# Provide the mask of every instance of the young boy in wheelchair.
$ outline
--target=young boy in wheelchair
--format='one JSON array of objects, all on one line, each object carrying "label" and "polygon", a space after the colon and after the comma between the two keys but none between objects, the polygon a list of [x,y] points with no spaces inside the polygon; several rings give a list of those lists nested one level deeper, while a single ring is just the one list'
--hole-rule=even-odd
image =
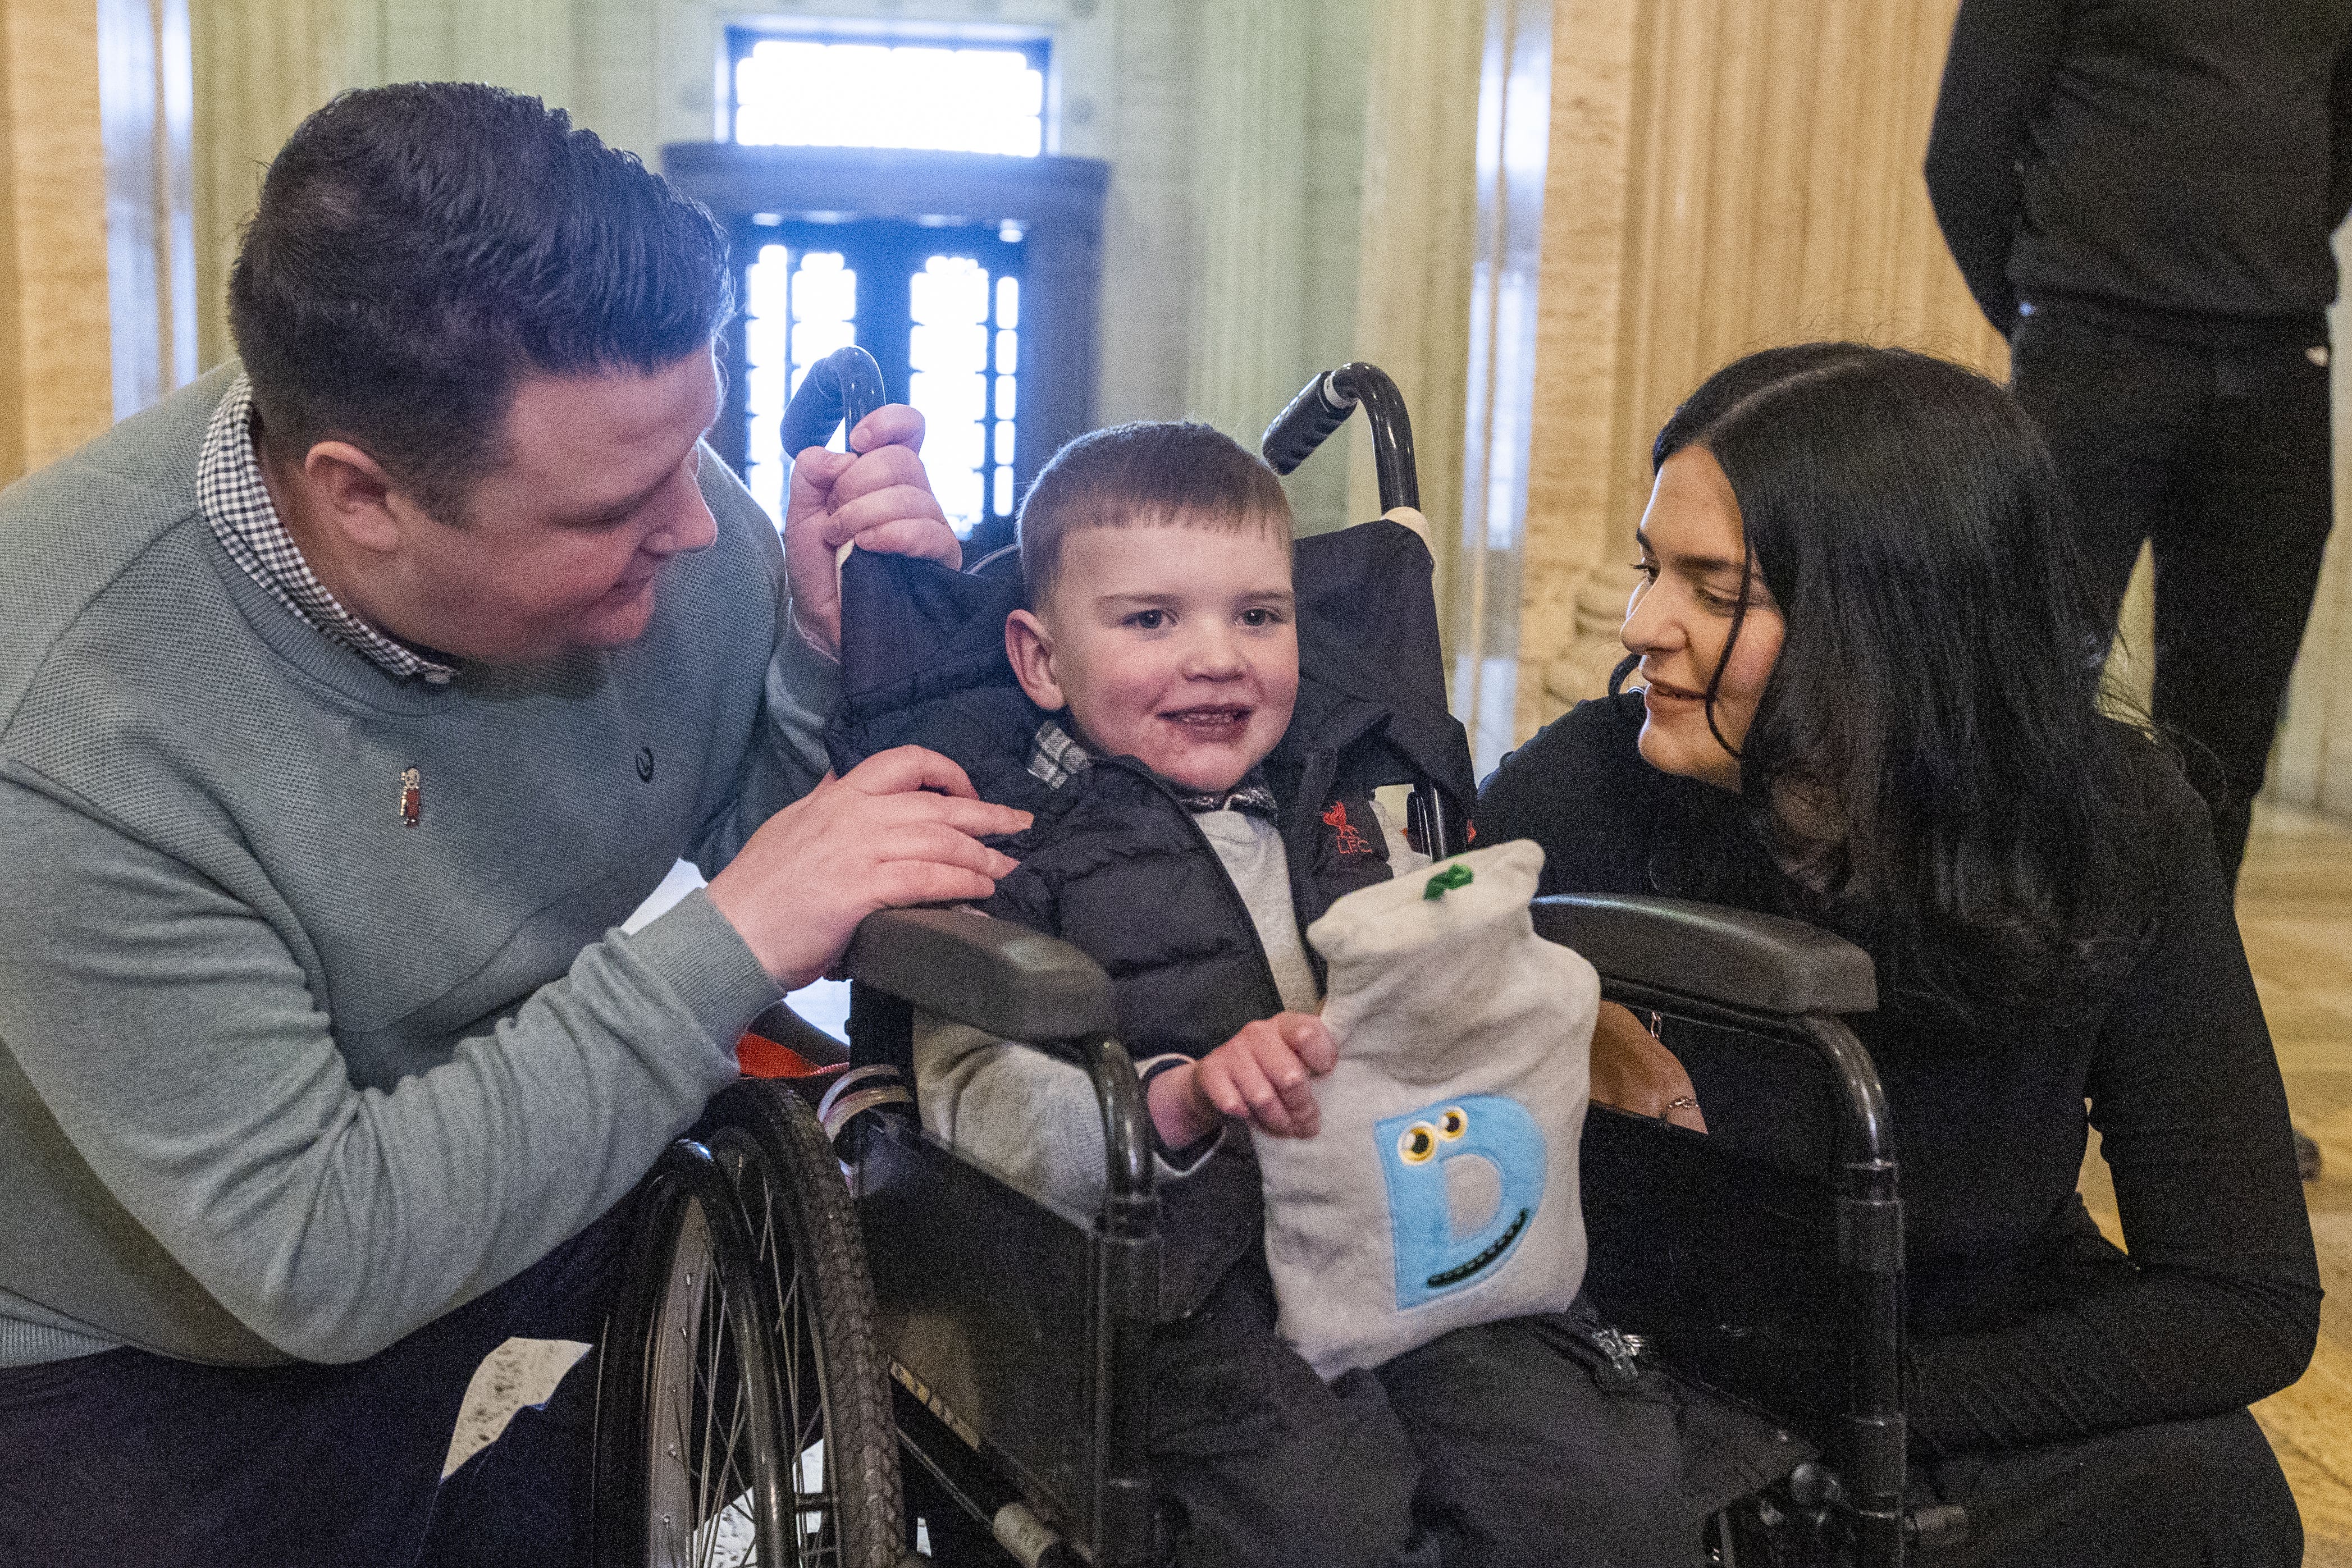
[{"label": "young boy in wheelchair", "polygon": [[[1328,1383],[1277,1334],[1258,1172],[1244,1128],[1282,1139],[1317,1134],[1317,1085],[1339,1053],[1319,1016],[1324,977],[1300,932],[1339,899],[1420,862],[1364,797],[1338,790],[1349,748],[1411,731],[1378,701],[1379,683],[1302,678],[1288,507],[1276,478],[1260,460],[1205,424],[1147,423],[1100,431],[1072,443],[1039,475],[1019,522],[1026,603],[1006,618],[1003,643],[1015,682],[974,686],[919,709],[910,738],[955,758],[983,797],[1033,811],[1033,829],[999,845],[1022,862],[983,909],[1076,944],[1112,976],[1122,1034],[1145,1081],[1163,1198],[1163,1321],[1154,1336],[1150,1459],[1179,1564],[1695,1563],[1706,1514],[1775,1478],[1769,1431],[1626,1360],[1583,1310],[1473,1325]],[[928,1018],[915,1030],[918,1097],[928,1130],[1033,1197],[1082,1220],[1100,1204],[1106,1156],[1094,1088],[1076,1065]]]}]

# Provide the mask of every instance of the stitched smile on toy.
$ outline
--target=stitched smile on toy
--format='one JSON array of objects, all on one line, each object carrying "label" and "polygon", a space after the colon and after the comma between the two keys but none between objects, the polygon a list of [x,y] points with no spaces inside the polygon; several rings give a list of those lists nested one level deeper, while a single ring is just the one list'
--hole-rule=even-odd
[{"label": "stitched smile on toy", "polygon": [[1424,1283],[1433,1290],[1458,1283],[1479,1272],[1503,1256],[1530,1219],[1530,1211],[1521,1207],[1505,1233],[1481,1253],[1463,1264],[1430,1276]]}]

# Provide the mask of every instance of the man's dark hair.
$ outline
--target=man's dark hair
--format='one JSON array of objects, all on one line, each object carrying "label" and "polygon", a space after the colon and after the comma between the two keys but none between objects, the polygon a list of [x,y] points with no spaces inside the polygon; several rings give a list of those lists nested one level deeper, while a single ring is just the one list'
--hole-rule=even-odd
[{"label": "man's dark hair", "polygon": [[1074,529],[1174,524],[1237,532],[1255,528],[1277,528],[1287,542],[1292,514],[1278,479],[1264,461],[1208,423],[1189,422],[1133,422],[1082,434],[1063,446],[1039,473],[1024,502],[1017,527],[1021,562],[1032,608],[1043,605],[1059,573],[1063,540]]},{"label": "man's dark hair", "polygon": [[411,83],[347,92],[308,117],[272,162],[229,280],[230,325],[272,450],[292,457],[321,439],[347,439],[370,454],[436,515],[455,523],[470,483],[501,461],[501,429],[516,382],[529,374],[659,369],[706,345],[733,308],[727,238],[708,213],[641,164],[534,99],[478,83]]}]

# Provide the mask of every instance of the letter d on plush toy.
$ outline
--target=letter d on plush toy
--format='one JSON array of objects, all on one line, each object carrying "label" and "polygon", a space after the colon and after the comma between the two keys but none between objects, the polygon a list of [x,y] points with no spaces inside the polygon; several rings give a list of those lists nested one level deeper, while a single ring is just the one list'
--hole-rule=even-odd
[{"label": "letter d on plush toy", "polygon": [[[1477,1094],[1375,1124],[1390,1203],[1396,1270],[1396,1304],[1405,1310],[1483,1280],[1502,1265],[1537,1217],[1545,1187],[1547,1147],[1540,1126],[1524,1106],[1507,1097]],[[1482,1207],[1486,1212],[1475,1218],[1465,1212]]]}]

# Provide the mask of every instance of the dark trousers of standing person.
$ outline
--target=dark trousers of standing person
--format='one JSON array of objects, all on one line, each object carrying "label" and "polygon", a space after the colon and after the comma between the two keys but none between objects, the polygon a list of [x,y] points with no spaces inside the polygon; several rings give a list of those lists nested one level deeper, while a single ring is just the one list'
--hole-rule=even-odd
[{"label": "dark trousers of standing person", "polygon": [[544,1406],[520,1411],[504,1435],[443,1482],[442,1470],[468,1382],[486,1354],[510,1337],[595,1341],[619,1276],[629,1206],[626,1202],[521,1274],[362,1363],[246,1369],[207,1366],[128,1349],[0,1371],[0,1563],[61,1568],[135,1563],[152,1568],[472,1568],[472,1564],[549,1568],[583,1562],[596,1358],[583,1357]]},{"label": "dark trousers of standing person", "polygon": [[2011,332],[2012,390],[2040,426],[2074,495],[2098,603],[2112,628],[2144,538],[2152,542],[2155,574],[2154,720],[2179,744],[2189,777],[2212,810],[2221,861],[2233,886],[2289,680],[2310,612],[2332,521],[2333,484],[2326,319],[2267,325],[2207,324],[2192,335],[2066,302],[2040,301]]}]

